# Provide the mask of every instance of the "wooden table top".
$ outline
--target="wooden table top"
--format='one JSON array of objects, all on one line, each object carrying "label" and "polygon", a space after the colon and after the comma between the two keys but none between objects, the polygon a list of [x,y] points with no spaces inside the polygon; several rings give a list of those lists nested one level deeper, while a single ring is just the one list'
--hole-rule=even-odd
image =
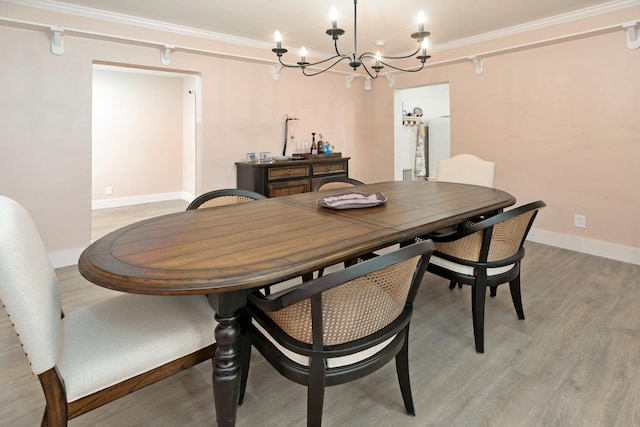
[{"label": "wooden table top", "polygon": [[119,229],[94,242],[81,254],[78,269],[85,278],[103,287],[131,293],[166,295],[171,294],[192,294],[231,291],[273,284],[385,247],[515,204],[515,198],[506,192],[497,189],[459,184],[423,181],[415,182],[398,181],[359,186],[356,191],[385,193],[389,201],[379,206],[361,209],[333,210],[316,206],[316,199],[331,194],[343,193],[344,189],[274,198],[243,204],[175,213],[139,222]]}]

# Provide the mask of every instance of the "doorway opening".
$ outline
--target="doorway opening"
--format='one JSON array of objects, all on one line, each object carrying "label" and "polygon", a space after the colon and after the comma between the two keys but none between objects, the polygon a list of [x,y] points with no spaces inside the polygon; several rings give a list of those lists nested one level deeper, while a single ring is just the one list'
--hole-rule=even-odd
[{"label": "doorway opening", "polygon": [[197,186],[197,151],[201,118],[200,91],[201,85],[200,76],[196,73],[131,67],[126,65],[94,62],[93,67],[92,94],[92,210],[136,205],[173,200],[191,201],[195,197]]},{"label": "doorway opening", "polygon": [[[450,118],[449,87],[448,83],[399,90],[395,90],[394,103],[394,180],[420,180],[435,176],[438,159],[450,158]],[[424,146],[424,163],[422,166],[420,159],[416,159],[416,149],[422,136]],[[424,126],[424,137],[420,132],[420,123]],[[416,174],[417,165],[424,170],[420,173]]]}]

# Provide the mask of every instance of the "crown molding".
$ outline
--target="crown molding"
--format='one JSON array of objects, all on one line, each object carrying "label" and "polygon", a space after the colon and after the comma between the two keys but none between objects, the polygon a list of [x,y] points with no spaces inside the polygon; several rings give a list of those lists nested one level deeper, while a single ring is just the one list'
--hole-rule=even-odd
[{"label": "crown molding", "polygon": [[[174,33],[260,49],[271,49],[272,43],[259,41],[251,39],[184,26],[112,12],[50,0],[0,0],[0,2],[10,3],[22,6],[38,8],[46,10],[112,22]],[[433,45],[429,48],[431,52],[443,51],[494,39],[505,37],[594,16],[640,5],[640,0],[615,0],[613,1],[551,17],[538,20],[449,42]],[[308,52],[308,56],[317,57],[327,56],[325,52]]]},{"label": "crown molding", "polygon": [[271,43],[264,42],[190,27],[123,14],[112,12],[50,0],[0,0],[2,2],[10,3],[22,6],[30,7],[78,16],[106,21],[179,34],[239,45],[264,49],[265,48],[271,48]]},{"label": "crown molding", "polygon": [[526,23],[470,37],[436,45],[429,48],[433,52],[443,51],[477,43],[514,35],[564,23],[570,22],[615,11],[626,8],[640,5],[640,0],[615,0],[610,2],[595,6],[585,8],[563,14]]}]

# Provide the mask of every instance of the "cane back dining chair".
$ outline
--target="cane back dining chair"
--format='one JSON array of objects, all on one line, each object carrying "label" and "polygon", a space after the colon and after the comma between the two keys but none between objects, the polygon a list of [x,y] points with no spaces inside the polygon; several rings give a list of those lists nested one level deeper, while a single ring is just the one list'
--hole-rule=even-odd
[{"label": "cane back dining chair", "polygon": [[524,242],[539,210],[545,206],[544,202],[536,201],[493,216],[476,223],[470,222],[464,226],[456,234],[434,238],[436,249],[427,268],[429,272],[450,280],[449,288],[454,290],[456,283],[470,285],[472,289],[471,301],[475,346],[478,353],[484,353],[484,319],[486,288],[490,288],[491,297],[496,295],[497,286],[509,282],[512,301],[519,319],[524,319],[521,295],[520,269],[522,260],[525,254]]},{"label": "cane back dining chair", "polygon": [[[366,185],[362,182],[355,179],[342,176],[337,176],[333,177],[328,177],[317,180],[313,190],[313,192],[337,189],[346,189],[357,186]],[[344,263],[345,267],[369,259],[377,255],[370,253],[369,254],[365,254],[355,259],[345,261]],[[324,273],[324,268],[321,268],[318,272],[318,277],[322,277]],[[308,275],[303,276],[305,280],[310,280],[312,277]]]},{"label": "cane back dining chair", "polygon": [[249,295],[248,316],[243,317],[242,351],[242,374],[240,404],[244,398],[249,370],[251,346],[255,347],[276,370],[291,381],[307,386],[307,426],[321,426],[325,386],[341,384],[361,378],[379,369],[395,357],[401,392],[407,413],[415,415],[411,392],[409,374],[408,347],[409,326],[412,313],[412,304],[434,246],[431,241],[424,241],[352,266],[269,296],[257,292]]},{"label": "cane back dining chair", "polygon": [[[264,195],[251,191],[240,189],[220,189],[218,190],[213,190],[203,194],[194,199],[186,208],[187,211],[192,210],[218,207],[246,203],[266,199]],[[269,295],[270,292],[270,287],[265,287],[264,292]]]},{"label": "cane back dining chair", "polygon": [[342,176],[338,176],[334,177],[328,177],[317,180],[314,186],[313,191],[315,192],[319,191],[336,189],[345,188],[356,186],[364,185],[364,183],[358,180]]},{"label": "cane back dining chair", "polygon": [[28,212],[14,200],[0,195],[0,297],[30,363],[32,371],[39,378],[45,397],[46,405],[42,421],[43,426],[67,426],[67,421],[201,362],[213,359],[214,349],[213,331],[216,324],[213,311],[204,296],[150,296],[123,294],[66,314],[62,312],[61,292],[56,276],[43,243]]},{"label": "cane back dining chair", "polygon": [[197,197],[187,206],[187,210],[193,210],[203,208],[208,208],[241,203],[252,202],[258,200],[267,199],[264,195],[246,190],[238,189],[221,189],[207,192]]}]

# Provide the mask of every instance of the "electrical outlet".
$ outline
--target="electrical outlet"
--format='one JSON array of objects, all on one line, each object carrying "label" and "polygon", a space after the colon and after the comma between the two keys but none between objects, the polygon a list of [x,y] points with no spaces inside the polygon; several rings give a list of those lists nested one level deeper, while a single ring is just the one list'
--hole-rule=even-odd
[{"label": "electrical outlet", "polygon": [[578,214],[574,215],[574,226],[578,228],[586,228],[586,216],[582,215],[576,215]]},{"label": "electrical outlet", "polygon": [[110,186],[106,187],[105,188],[105,195],[112,195],[113,191],[113,188]]}]

